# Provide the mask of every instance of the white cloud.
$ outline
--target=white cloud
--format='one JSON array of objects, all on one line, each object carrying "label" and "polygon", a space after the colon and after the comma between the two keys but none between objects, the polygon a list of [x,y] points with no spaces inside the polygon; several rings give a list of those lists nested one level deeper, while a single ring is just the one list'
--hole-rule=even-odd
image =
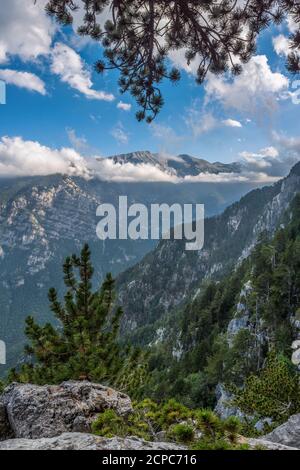
[{"label": "white cloud", "polygon": [[217,174],[201,173],[196,176],[189,176],[184,178],[185,183],[222,183],[254,183],[259,184],[263,183],[267,184],[271,184],[278,181],[279,177],[270,176],[263,172],[253,171],[245,171],[241,173],[223,173]]},{"label": "white cloud", "polygon": [[276,53],[280,56],[288,56],[288,55],[290,52],[290,43],[289,38],[285,36],[282,34],[280,34],[280,35],[273,38],[273,46]]},{"label": "white cloud", "polygon": [[300,137],[291,137],[287,136],[284,134],[280,134],[276,132],[273,132],[273,137],[278,146],[279,146],[286,152],[291,153],[299,158],[300,158]]},{"label": "white cloud", "polygon": [[207,95],[207,102],[218,100],[226,107],[237,110],[244,113],[251,114],[261,117],[261,112],[273,111],[277,101],[281,96],[282,93],[287,91],[289,86],[289,79],[280,73],[272,71],[270,67],[266,56],[262,55],[253,57],[244,67],[242,74],[231,80],[211,74],[209,74],[205,87]]},{"label": "white cloud", "polygon": [[223,121],[223,124],[227,127],[237,128],[241,128],[243,127],[241,123],[242,122],[240,122],[236,120],[231,119],[227,119]]},{"label": "white cloud", "polygon": [[111,134],[118,143],[122,145],[126,145],[127,144],[129,140],[129,136],[128,135],[124,129],[122,123],[119,123],[112,129]]},{"label": "white cloud", "polygon": [[165,182],[176,183],[180,181],[176,176],[163,171],[158,167],[154,165],[141,163],[136,165],[129,163],[122,164],[120,163],[116,163],[112,160],[108,159],[103,159],[94,164],[93,167],[96,176],[100,179],[115,182]]},{"label": "white cloud", "polygon": [[125,103],[121,101],[117,104],[117,108],[121,110],[129,112],[130,110],[131,112],[132,105],[127,103]]},{"label": "white cloud", "polygon": [[39,93],[39,94],[46,95],[46,87],[44,82],[36,75],[31,73],[18,71],[9,69],[0,69],[0,79],[5,80],[6,84],[10,84],[15,86]]},{"label": "white cloud", "polygon": [[53,149],[42,145],[38,142],[24,140],[20,137],[2,137],[0,141],[0,176],[23,176],[48,175],[58,173],[88,177],[89,173],[86,160],[74,150],[69,148],[63,148],[59,150]]},{"label": "white cloud", "polygon": [[45,14],[44,7],[48,0],[37,0],[36,4],[31,0],[9,0],[6,5],[2,5],[0,19],[0,63],[4,63],[8,61],[10,55],[17,55],[24,61],[29,61],[37,59],[40,56],[49,54],[51,46],[52,38],[55,28],[49,17]]},{"label": "white cloud", "polygon": [[52,51],[52,56],[51,71],[60,77],[62,81],[66,83],[72,88],[80,92],[87,98],[93,100],[114,101],[114,95],[101,91],[97,91],[93,89],[93,83],[91,79],[91,72],[87,69],[85,64],[79,54],[67,45],[60,43],[56,43]]},{"label": "white cloud", "polygon": [[[80,176],[87,179],[96,178],[106,181],[121,182],[164,182],[177,184],[186,183],[272,183],[287,173],[291,166],[295,163],[295,159],[284,160],[281,156],[276,157],[276,149],[271,147],[261,150],[258,154],[253,154],[244,152],[243,157],[244,165],[241,173],[226,173],[216,174],[203,173],[193,176],[179,177],[173,169],[169,171],[154,164],[146,164],[118,163],[111,159],[107,159],[96,156],[88,158],[83,157],[80,153],[70,148],[52,149],[37,142],[24,140],[20,137],[1,137],[0,142],[0,176],[15,176],[48,175],[60,173],[72,176]],[[283,145],[300,150],[300,140],[287,140]],[[179,162],[180,158],[167,155],[161,155],[161,159],[174,159]],[[265,164],[260,164],[261,160]]]},{"label": "white cloud", "polygon": [[240,154],[241,159],[242,157],[243,172],[260,172],[262,171],[269,177],[279,178],[287,175],[292,167],[296,164],[300,156],[300,139],[290,139],[274,133],[273,138],[277,146],[270,146],[257,151],[258,152],[251,152],[245,151]]}]

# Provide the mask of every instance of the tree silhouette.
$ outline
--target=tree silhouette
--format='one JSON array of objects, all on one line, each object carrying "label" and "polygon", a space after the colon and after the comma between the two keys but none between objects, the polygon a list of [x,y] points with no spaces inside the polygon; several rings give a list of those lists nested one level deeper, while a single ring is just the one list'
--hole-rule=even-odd
[{"label": "tree silhouette", "polygon": [[[104,48],[104,59],[96,62],[96,69],[99,73],[117,68],[120,72],[119,86],[122,94],[129,90],[141,108],[137,113],[137,119],[151,122],[163,106],[163,99],[159,84],[166,78],[175,84],[180,78],[179,70],[169,65],[168,56],[171,51],[184,50],[186,63],[196,60],[198,65],[197,74],[197,83],[202,84],[208,72],[220,74],[230,71],[235,75],[241,73],[243,64],[247,63],[255,52],[257,37],[265,28],[282,23],[288,16],[299,29],[290,37],[290,54],[287,61],[288,70],[293,73],[300,72],[300,0],[110,0],[49,0],[46,11],[64,25],[72,24],[74,13],[82,7],[85,14],[82,23],[77,32],[81,35],[88,36],[100,42]],[[110,18],[102,28],[100,24],[108,10]]]}]

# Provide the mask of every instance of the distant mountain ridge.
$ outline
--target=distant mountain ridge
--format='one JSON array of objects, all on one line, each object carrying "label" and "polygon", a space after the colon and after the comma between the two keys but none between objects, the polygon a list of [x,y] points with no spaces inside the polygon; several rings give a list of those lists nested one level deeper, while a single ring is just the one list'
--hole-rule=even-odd
[{"label": "distant mountain ridge", "polygon": [[161,171],[177,175],[179,177],[192,176],[196,176],[202,173],[214,174],[227,173],[241,173],[241,165],[238,163],[225,164],[219,162],[211,163],[203,159],[193,157],[186,154],[182,154],[177,156],[172,156],[165,154],[153,153],[149,151],[140,151],[127,154],[122,154],[110,157],[109,158],[115,162],[123,165],[130,163],[134,165],[146,164],[158,167]]}]

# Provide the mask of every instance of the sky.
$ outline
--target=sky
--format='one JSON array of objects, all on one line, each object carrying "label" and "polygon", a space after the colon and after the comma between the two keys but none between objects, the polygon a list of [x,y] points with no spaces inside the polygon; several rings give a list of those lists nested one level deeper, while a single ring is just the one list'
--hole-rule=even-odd
[{"label": "sky", "polygon": [[213,162],[220,161],[224,162],[243,161],[247,178],[271,182],[286,174],[292,165],[299,159],[300,151],[299,119],[300,101],[300,84],[287,71],[285,65],[288,48],[288,36],[296,27],[290,20],[277,28],[268,30],[260,37],[255,55],[245,67],[242,75],[236,78],[209,76],[202,87],[195,83],[196,62],[187,67],[182,50],[172,53],[170,60],[181,69],[183,79],[177,84],[163,83],[162,88],[165,104],[163,110],[151,125],[137,122],[135,116],[137,105],[129,94],[121,95],[118,89],[118,72],[106,72],[102,77],[94,71],[93,65],[102,53],[100,45],[78,37],[76,27],[80,22],[80,12],[73,27],[61,28],[44,13],[45,0],[38,0],[35,6],[33,0],[0,0],[6,7],[1,10],[0,27],[0,79],[7,84],[7,104],[0,106],[0,176],[9,176],[72,171],[79,174],[88,173],[86,162],[98,158],[140,150],[146,150],[172,156],[187,154]]}]

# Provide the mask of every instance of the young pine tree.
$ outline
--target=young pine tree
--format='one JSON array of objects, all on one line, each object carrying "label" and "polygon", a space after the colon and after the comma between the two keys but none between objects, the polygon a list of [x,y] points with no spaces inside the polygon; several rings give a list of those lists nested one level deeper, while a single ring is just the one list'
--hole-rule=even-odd
[{"label": "young pine tree", "polygon": [[66,380],[87,380],[104,383],[118,387],[129,392],[135,392],[142,383],[145,378],[146,365],[145,356],[141,351],[134,348],[122,346],[118,340],[119,326],[122,311],[120,307],[113,308],[114,294],[114,279],[108,274],[101,288],[93,293],[92,286],[93,268],[91,262],[91,255],[88,245],[85,245],[79,258],[75,255],[67,258],[63,266],[64,280],[66,291],[63,303],[59,301],[57,292],[53,287],[49,292],[50,307],[59,323],[58,329],[51,325],[39,326],[31,316],[26,321],[26,328],[25,332],[31,343],[24,349],[30,360],[18,371],[12,370],[10,374],[10,380],[40,384],[54,384]]}]

